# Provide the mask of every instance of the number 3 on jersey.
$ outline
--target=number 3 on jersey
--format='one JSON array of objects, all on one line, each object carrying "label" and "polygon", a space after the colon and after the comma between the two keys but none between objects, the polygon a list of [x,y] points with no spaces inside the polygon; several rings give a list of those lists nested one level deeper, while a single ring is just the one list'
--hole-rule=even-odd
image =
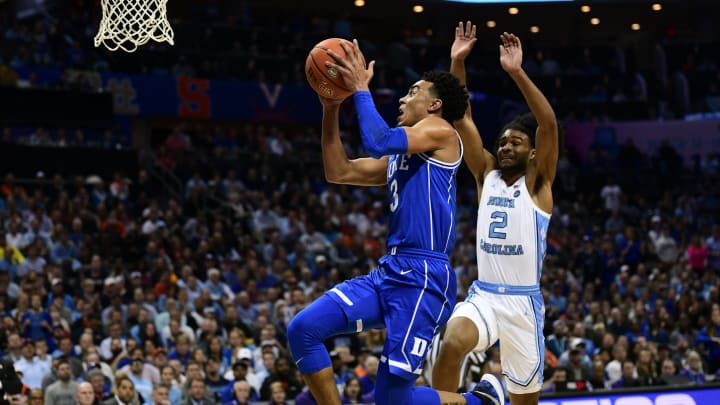
[{"label": "number 3 on jersey", "polygon": [[507,225],[507,213],[502,211],[493,211],[490,216],[493,221],[490,223],[489,230],[489,237],[494,238],[502,239],[506,239],[506,233],[502,232],[498,232],[499,229],[504,229]]},{"label": "number 3 on jersey", "polygon": [[397,209],[399,203],[398,188],[398,184],[397,179],[395,179],[391,182],[390,187],[390,191],[391,195],[390,200],[390,211],[393,212]]}]

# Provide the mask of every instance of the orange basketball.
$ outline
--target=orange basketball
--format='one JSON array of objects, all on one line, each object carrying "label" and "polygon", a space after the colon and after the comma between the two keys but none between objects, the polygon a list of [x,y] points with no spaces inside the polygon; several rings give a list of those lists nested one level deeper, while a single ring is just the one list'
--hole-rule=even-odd
[{"label": "orange basketball", "polygon": [[326,51],[331,50],[343,58],[346,56],[344,51],[340,44],[344,42],[351,48],[353,46],[352,42],[339,38],[330,38],[322,41],[315,45],[309,54],[306,60],[305,70],[307,79],[310,85],[316,92],[324,97],[334,99],[343,99],[351,95],[353,91],[345,84],[340,72],[333,68],[325,65],[326,61],[336,62]]}]

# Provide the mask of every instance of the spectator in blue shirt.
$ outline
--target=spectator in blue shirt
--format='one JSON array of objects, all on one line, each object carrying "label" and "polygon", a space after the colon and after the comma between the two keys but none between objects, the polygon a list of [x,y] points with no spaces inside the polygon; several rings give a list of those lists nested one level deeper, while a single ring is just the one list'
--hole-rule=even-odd
[{"label": "spectator in blue shirt", "polygon": [[52,320],[48,312],[43,309],[41,296],[36,293],[31,295],[30,309],[21,316],[21,327],[25,337],[34,340],[46,340],[52,336]]}]

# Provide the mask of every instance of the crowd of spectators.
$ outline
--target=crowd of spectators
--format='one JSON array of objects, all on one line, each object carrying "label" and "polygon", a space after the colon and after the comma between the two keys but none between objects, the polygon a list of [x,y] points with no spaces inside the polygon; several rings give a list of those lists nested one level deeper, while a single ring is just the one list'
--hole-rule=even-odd
[{"label": "crowd of spectators", "polygon": [[[371,271],[384,251],[386,202],[384,188],[341,187],[325,184],[320,160],[317,128],[290,129],[249,123],[222,137],[215,131],[180,127],[169,135],[138,173],[93,182],[56,175],[24,182],[7,174],[0,185],[0,346],[4,357],[14,362],[30,397],[41,395],[47,404],[73,403],[79,381],[91,383],[96,403],[116,397],[125,403],[177,403],[205,398],[205,404],[257,401],[312,403],[289,355],[284,331],[291,318],[311,301],[344,279]],[[596,149],[597,159],[579,164],[569,152],[561,160],[542,283],[546,306],[546,392],[713,381],[720,373],[720,308],[718,295],[720,264],[720,197],[717,190],[718,166],[685,167],[672,150],[661,150],[662,158],[645,156],[625,144],[616,160]],[[368,331],[355,336],[340,336],[327,341],[338,385],[347,403],[372,402],[373,381],[384,338],[383,331]],[[465,173],[459,177],[457,244],[452,256],[461,300],[475,276],[475,197],[472,179]],[[148,174],[148,164],[174,171],[185,183],[181,194],[166,193]],[[483,370],[495,372],[500,360],[491,349]],[[349,155],[363,154],[357,142],[346,143]]]},{"label": "crowd of spectators", "polygon": [[[284,330],[289,321],[311,301],[341,281],[371,271],[384,251],[387,202],[384,189],[328,186],[322,173],[318,128],[249,123],[239,127],[216,126],[179,127],[151,151],[137,151],[141,170],[108,178],[62,176],[47,172],[33,179],[18,179],[6,172],[0,180],[0,350],[20,374],[27,403],[73,404],[91,392],[93,403],[242,403],[255,402],[313,404],[289,354]],[[644,156],[630,141],[613,152],[596,146],[582,162],[569,150],[560,159],[542,286],[546,307],[546,393],[674,384],[702,384],[720,377],[720,160],[716,155],[685,163],[667,143],[653,156]],[[0,83],[17,84],[16,70],[29,67],[65,68],[304,84],[303,65],[308,48],[329,34],[351,37],[352,21],[282,16],[257,25],[242,1],[226,16],[209,5],[201,10],[212,25],[175,20],[179,47],[148,46],[139,57],[114,55],[91,47],[99,9],[74,0],[71,6],[21,20],[1,12]],[[717,42],[698,45],[657,43],[649,49],[653,63],[638,67],[632,50],[610,47],[527,50],[526,70],[537,80],[567,120],[680,117],[687,112],[720,110]],[[350,336],[339,336],[326,342],[344,403],[370,403],[385,332],[373,330]],[[376,85],[403,88],[422,71],[447,64],[448,43],[436,44],[429,38],[415,35],[381,46],[366,40],[361,46],[378,60]],[[475,276],[475,220],[477,199],[473,179],[463,170],[459,182],[456,248],[451,259],[458,277],[458,299],[462,299]],[[110,131],[95,133],[81,129],[5,128],[1,141],[39,146],[127,149],[130,143]],[[480,50],[468,71],[470,82],[481,84],[488,93],[509,94],[512,84],[501,79],[494,50]],[[153,177],[160,168],[181,180],[175,190]],[[500,360],[491,348],[482,370],[497,373]],[[358,142],[346,141],[348,155],[363,155]],[[77,85],[69,78],[57,85]]]},{"label": "crowd of spectators", "polygon": [[128,138],[109,129],[103,131],[80,128],[56,128],[38,127],[34,128],[18,127],[4,127],[0,139],[0,143],[28,145],[29,146],[65,148],[67,147],[78,148],[89,148],[109,150],[120,150],[130,147]]},{"label": "crowd of spectators", "polygon": [[[176,46],[149,44],[135,54],[114,53],[93,47],[93,40],[101,14],[98,2],[89,7],[79,0],[63,0],[39,13],[19,20],[11,9],[0,9],[1,42],[0,49],[0,82],[11,85],[18,82],[17,70],[33,67],[45,67],[103,72],[118,72],[162,76],[190,76],[305,85],[304,64],[308,50],[319,41],[331,36],[353,38],[355,25],[370,24],[361,18],[317,16],[300,13],[260,12],[242,2],[229,2],[221,6],[213,2],[202,5],[176,5],[171,10],[171,18],[176,34]],[[560,117],[567,120],[683,118],[687,113],[720,111],[720,79],[717,74],[720,51],[720,37],[702,38],[651,35],[641,44],[594,43],[533,46],[532,36],[525,38],[525,69],[538,83],[554,104]],[[429,27],[434,34],[409,29],[390,38],[359,38],[367,58],[376,60],[374,86],[403,90],[426,70],[448,67],[448,49],[453,22],[445,28],[437,26]],[[496,36],[483,34],[476,51],[468,62],[468,77],[473,89],[487,94],[507,96],[515,93],[514,85],[498,67]],[[95,90],[92,79],[86,82],[80,74],[66,74],[55,86]],[[38,85],[31,76],[22,79],[24,85]]]}]

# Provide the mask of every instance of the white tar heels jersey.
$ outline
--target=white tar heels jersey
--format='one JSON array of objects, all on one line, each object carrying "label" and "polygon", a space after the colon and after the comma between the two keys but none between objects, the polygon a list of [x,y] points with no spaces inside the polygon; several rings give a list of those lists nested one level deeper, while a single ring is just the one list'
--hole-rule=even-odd
[{"label": "white tar heels jersey", "polygon": [[542,265],[546,249],[546,241],[550,215],[540,210],[533,202],[527,188],[524,176],[508,187],[497,169],[493,170],[485,178],[478,211],[477,230],[477,247],[478,281],[487,283],[510,286],[539,287]]}]

